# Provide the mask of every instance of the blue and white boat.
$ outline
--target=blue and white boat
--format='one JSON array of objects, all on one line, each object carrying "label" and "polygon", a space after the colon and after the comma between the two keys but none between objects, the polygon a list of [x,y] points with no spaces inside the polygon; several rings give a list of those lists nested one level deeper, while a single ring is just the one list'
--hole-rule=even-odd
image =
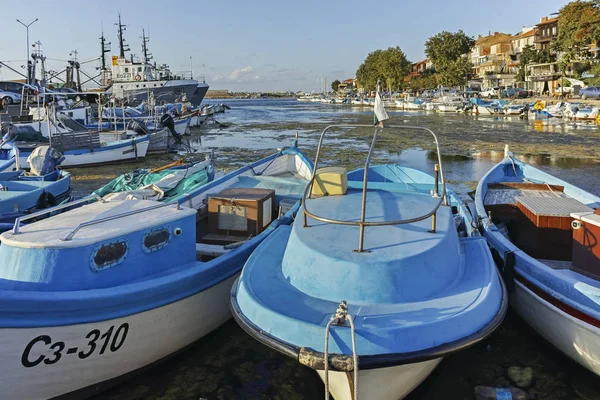
[{"label": "blue and white boat", "polygon": [[9,171],[0,173],[0,232],[10,229],[16,218],[33,213],[40,209],[51,207],[70,199],[70,182],[71,174],[66,171],[59,170],[55,167],[62,161],[62,155],[55,150],[47,147],[36,148],[31,160],[32,164],[31,172],[26,174],[24,170]]},{"label": "blue and white boat", "polygon": [[[142,200],[98,201],[22,227],[18,220],[13,230],[2,234],[0,249],[0,300],[2,307],[0,314],[0,347],[3,361],[0,365],[0,384],[3,399],[44,399],[71,393],[73,398],[82,398],[88,387],[103,384],[156,362],[194,342],[229,319],[229,292],[243,265],[254,249],[279,226],[290,224],[299,206],[298,202],[311,174],[312,164],[296,147],[284,149],[273,155],[217,179],[173,203]],[[245,188],[270,188],[275,190],[275,201],[263,209],[272,221],[261,233],[229,246],[206,243],[203,233],[207,228],[206,198],[230,187]],[[52,213],[70,204],[46,210]]]},{"label": "blue and white boat", "polygon": [[596,106],[586,106],[586,107],[578,109],[574,117],[575,120],[586,121],[595,121],[600,114],[600,108]]},{"label": "blue and white boat", "polygon": [[480,98],[472,98],[470,99],[472,106],[471,110],[473,114],[480,115],[495,115],[501,113],[503,107],[497,103],[484,100]]},{"label": "blue and white boat", "polygon": [[[345,194],[316,197],[311,195],[313,188],[324,186],[343,193],[345,170],[318,169],[321,146],[327,127],[322,134],[315,162],[315,172],[303,198],[302,207],[293,226],[281,226],[255,250],[231,292],[232,311],[237,322],[258,341],[316,370],[325,382],[327,399],[330,392],[336,400],[361,399],[396,400],[406,395],[423,381],[445,356],[461,350],[484,339],[500,325],[507,308],[506,292],[486,243],[472,223],[468,209],[455,193],[446,187],[440,157],[441,193],[438,189],[438,179],[425,172],[399,165],[369,165],[379,127],[375,133],[365,167],[347,174],[347,190]],[[426,128],[402,127],[400,129],[420,129],[434,134]]]},{"label": "blue and white boat", "polygon": [[503,271],[503,276],[508,287],[512,306],[537,332],[565,354],[594,373],[600,376],[600,248],[597,241],[600,236],[600,198],[514,158],[507,150],[504,160],[491,169],[479,182],[475,200],[482,231]]}]

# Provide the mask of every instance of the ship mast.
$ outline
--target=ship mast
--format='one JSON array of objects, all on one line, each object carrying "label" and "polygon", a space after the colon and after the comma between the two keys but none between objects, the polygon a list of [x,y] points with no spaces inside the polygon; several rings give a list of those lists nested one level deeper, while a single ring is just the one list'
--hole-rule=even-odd
[{"label": "ship mast", "polygon": [[104,36],[102,30],[102,34],[100,38],[101,50],[101,71],[105,71],[107,69],[106,66],[106,59],[105,54],[111,51],[111,42],[106,42],[106,40]]},{"label": "ship mast", "polygon": [[142,42],[142,50],[144,63],[149,63],[152,58],[152,54],[148,52],[148,50],[147,43],[148,43],[150,39],[149,37],[145,35],[145,31],[142,27],[142,38],[141,36]]},{"label": "ship mast", "polygon": [[125,52],[130,50],[126,43],[125,42],[123,37],[123,33],[126,29],[126,25],[121,24],[121,17],[119,12],[118,17],[118,24],[114,24],[118,26],[118,34],[119,44],[120,54],[120,58],[125,58]]}]

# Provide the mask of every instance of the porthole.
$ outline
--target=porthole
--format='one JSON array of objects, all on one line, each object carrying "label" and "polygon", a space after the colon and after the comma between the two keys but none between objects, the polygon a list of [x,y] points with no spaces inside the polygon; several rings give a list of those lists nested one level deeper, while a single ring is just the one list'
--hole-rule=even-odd
[{"label": "porthole", "polygon": [[144,252],[148,253],[156,251],[161,249],[165,247],[170,241],[171,236],[169,227],[163,227],[149,231],[144,234],[143,239],[142,247]]},{"label": "porthole", "polygon": [[91,268],[96,271],[102,271],[117,265],[124,261],[128,252],[127,242],[123,240],[106,243],[99,246],[93,251],[91,259]]}]

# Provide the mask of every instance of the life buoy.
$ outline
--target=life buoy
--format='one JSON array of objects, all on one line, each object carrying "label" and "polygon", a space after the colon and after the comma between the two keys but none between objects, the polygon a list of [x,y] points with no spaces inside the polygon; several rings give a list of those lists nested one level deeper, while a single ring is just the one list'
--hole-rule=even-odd
[{"label": "life buoy", "polygon": [[112,81],[111,79],[106,79],[106,85],[111,85]]},{"label": "life buoy", "polygon": [[139,75],[135,75],[134,79],[137,81],[140,81],[141,80],[141,76]]}]

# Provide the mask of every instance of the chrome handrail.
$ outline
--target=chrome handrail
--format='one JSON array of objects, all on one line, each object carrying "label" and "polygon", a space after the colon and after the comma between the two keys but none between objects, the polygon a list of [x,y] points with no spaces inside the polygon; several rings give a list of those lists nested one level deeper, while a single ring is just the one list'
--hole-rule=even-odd
[{"label": "chrome handrail", "polygon": [[70,232],[65,238],[61,239],[63,241],[70,241],[79,230],[85,227],[93,225],[100,223],[105,222],[140,213],[153,210],[172,205],[176,205],[177,209],[181,209],[177,202],[169,202],[167,203],[162,203],[141,209],[129,211],[111,216],[106,217],[93,220],[81,223]]},{"label": "chrome handrail", "polygon": [[[382,131],[384,127],[378,126],[376,127],[364,168],[363,186],[361,206],[361,216],[359,221],[347,221],[321,217],[314,214],[307,210],[307,199],[312,199],[312,189],[318,168],[319,157],[325,135],[328,130],[332,128],[345,128],[372,127],[372,125],[362,124],[334,124],[326,127],[322,132],[319,141],[313,170],[311,178],[304,192],[302,200],[303,208],[303,227],[308,227],[307,216],[322,222],[341,225],[355,226],[359,226],[359,246],[356,252],[363,252],[364,234],[364,228],[367,226],[381,226],[407,224],[423,220],[432,217],[432,232],[435,232],[436,216],[436,212],[443,203],[446,207],[448,204],[446,186],[442,164],[441,154],[439,144],[437,137],[433,131],[424,127],[404,125],[404,126],[390,125],[386,128],[413,130],[422,130],[428,132],[433,136],[436,146],[440,176],[442,183],[442,195],[434,207],[430,212],[414,218],[389,221],[366,222],[366,206],[368,183],[368,172],[378,133]],[[439,193],[434,193],[432,196],[437,197]],[[434,187],[437,187],[437,175],[436,180]]]},{"label": "chrome handrail", "polygon": [[15,234],[20,234],[20,223],[27,220],[56,211],[83,203],[90,201],[90,200],[103,201],[102,197],[96,194],[97,195],[91,195],[81,199],[75,201],[62,204],[33,213],[18,217],[15,220],[12,233]]}]

